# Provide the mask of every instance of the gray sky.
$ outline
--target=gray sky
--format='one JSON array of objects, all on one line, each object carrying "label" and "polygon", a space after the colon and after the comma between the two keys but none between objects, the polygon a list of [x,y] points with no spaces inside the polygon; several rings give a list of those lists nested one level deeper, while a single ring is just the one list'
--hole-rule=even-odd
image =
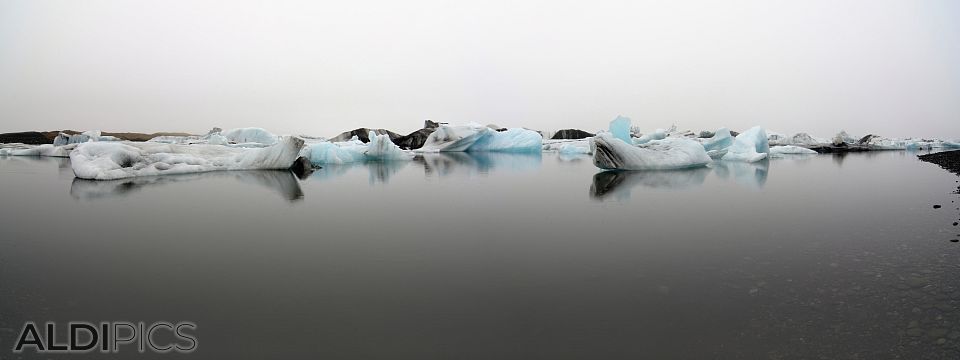
[{"label": "gray sky", "polygon": [[70,128],[149,132],[178,130],[201,133],[212,127],[262,126],[274,132],[328,136],[357,127],[384,127],[405,133],[419,128],[425,118],[454,123],[474,122],[542,129],[576,128],[601,129],[619,113],[630,117],[645,130],[677,124],[682,129],[712,129],[723,125],[737,131],[756,124],[786,134],[804,130],[827,138],[842,128],[859,135],[960,137],[960,2],[954,0],[642,1],[434,1],[430,0],[272,1],[72,1],[0,1],[0,132]]}]

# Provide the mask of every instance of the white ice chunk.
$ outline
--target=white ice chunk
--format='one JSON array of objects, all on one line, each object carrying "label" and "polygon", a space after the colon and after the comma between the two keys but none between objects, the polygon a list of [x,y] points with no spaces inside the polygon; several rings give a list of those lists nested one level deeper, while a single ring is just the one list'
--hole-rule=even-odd
[{"label": "white ice chunk", "polygon": [[640,137],[632,139],[632,144],[636,145],[640,145],[645,144],[651,141],[660,140],[667,138],[668,134],[667,130],[661,129],[656,129],[654,132],[640,136]]},{"label": "white ice chunk", "polygon": [[231,142],[239,144],[248,143],[252,143],[270,145],[277,143],[278,137],[262,128],[252,127],[246,128],[237,128],[225,131],[221,135]]},{"label": "white ice chunk", "polygon": [[615,119],[610,122],[609,127],[609,131],[614,137],[619,139],[627,143],[631,143],[632,142],[630,134],[631,123],[631,119],[623,116],[618,115]]},{"label": "white ice chunk", "polygon": [[639,146],[629,144],[607,133],[596,135],[592,143],[594,164],[601,169],[636,170],[658,170],[687,168],[703,166],[712,161],[707,154],[702,145],[695,141],[678,138],[671,138],[655,141]]},{"label": "white ice chunk", "polygon": [[261,148],[236,148],[213,145],[177,145],[141,142],[89,142],[78,145],[70,155],[72,167],[76,176],[83,179],[107,180],[143,176],[192,173],[227,170],[288,169],[297,158],[303,145],[303,140],[295,137],[282,137],[278,143],[272,146]]},{"label": "white ice chunk", "polygon": [[423,146],[416,151],[420,152],[460,152],[465,151],[482,137],[489,135],[493,130],[483,126],[479,126],[475,124],[465,126],[458,126],[442,125],[435,131],[428,136]]},{"label": "white ice chunk", "polygon": [[59,146],[48,144],[38,145],[20,149],[9,149],[7,154],[14,156],[33,156],[56,157],[69,157],[72,150],[76,148],[79,143],[70,143],[70,144]]},{"label": "white ice chunk", "polygon": [[350,142],[335,143],[327,142],[322,142],[308,145],[304,150],[304,154],[310,161],[313,165],[336,164],[343,164],[356,162],[364,160],[364,156],[363,152],[366,150],[366,146],[361,144],[360,145]]},{"label": "white ice chunk", "polygon": [[732,145],[727,149],[727,153],[722,158],[722,160],[731,161],[736,161],[755,162],[767,158],[769,150],[768,138],[763,128],[756,126],[736,136]]},{"label": "white ice chunk", "polygon": [[724,127],[717,130],[712,137],[703,141],[703,146],[706,151],[719,151],[725,149],[729,147],[734,143],[734,139],[731,133],[728,129]]},{"label": "white ice chunk", "polygon": [[383,160],[387,161],[394,160],[410,160],[415,156],[411,153],[403,150],[393,143],[387,134],[378,135],[373,131],[369,131],[369,137],[370,141],[367,145],[367,149],[363,153],[366,160]]},{"label": "white ice chunk", "polygon": [[774,146],[769,148],[769,153],[771,157],[781,157],[785,155],[810,154],[817,154],[817,152],[810,149],[797,146],[789,145],[783,145],[781,146]]},{"label": "white ice chunk", "polygon": [[581,142],[571,142],[562,144],[559,148],[558,152],[562,155],[571,155],[586,154],[590,154],[590,144],[586,140]]},{"label": "white ice chunk", "polygon": [[543,137],[538,133],[534,131],[520,128],[511,128],[504,131],[487,131],[485,136],[480,137],[476,142],[467,149],[467,151],[510,152],[537,152],[542,151],[543,141]]}]

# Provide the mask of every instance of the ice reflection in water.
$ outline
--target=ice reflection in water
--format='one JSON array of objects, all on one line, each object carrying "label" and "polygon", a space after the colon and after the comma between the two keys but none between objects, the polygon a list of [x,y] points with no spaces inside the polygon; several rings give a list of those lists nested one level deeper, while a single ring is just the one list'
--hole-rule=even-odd
[{"label": "ice reflection in water", "polygon": [[127,196],[145,189],[158,186],[191,182],[204,179],[223,178],[231,178],[243,183],[258,185],[276,192],[290,202],[302,200],[304,195],[297,179],[291,171],[282,171],[260,170],[258,171],[224,171],[190,174],[142,177],[103,181],[74,178],[71,184],[70,193],[73,198],[83,200],[107,199]]},{"label": "ice reflection in water", "polygon": [[713,163],[708,167],[685,169],[653,171],[603,171],[594,175],[589,194],[595,199],[602,200],[612,199],[621,200],[630,200],[631,189],[638,187],[657,189],[680,190],[701,186],[711,172],[719,179],[726,181],[732,181],[745,188],[760,189],[766,184],[769,168],[769,161],[764,160],[756,163],[718,161]]}]

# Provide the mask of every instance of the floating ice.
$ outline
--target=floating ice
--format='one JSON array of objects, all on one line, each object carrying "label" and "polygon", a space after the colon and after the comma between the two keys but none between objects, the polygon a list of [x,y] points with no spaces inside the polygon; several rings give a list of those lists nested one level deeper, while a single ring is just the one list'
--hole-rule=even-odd
[{"label": "floating ice", "polygon": [[354,139],[344,142],[323,142],[307,144],[302,153],[313,165],[342,164],[367,161],[410,160],[415,156],[410,152],[402,150],[390,140],[389,135],[385,134],[378,135],[371,130],[368,135],[371,142],[365,144],[358,139]]},{"label": "floating ice", "polygon": [[854,144],[857,140],[842,129],[833,139],[831,143],[835,146],[840,146],[845,144],[847,145]]},{"label": "floating ice", "polygon": [[770,157],[781,157],[785,155],[804,154],[817,154],[817,152],[813,150],[797,146],[789,145],[783,145],[781,146],[776,146],[770,147],[769,151]]},{"label": "floating ice", "polygon": [[660,140],[667,138],[668,134],[666,130],[662,129],[657,129],[652,133],[644,135],[637,138],[632,139],[632,143],[635,145],[640,145],[645,144],[651,141]]},{"label": "floating ice", "polygon": [[636,170],[660,170],[696,167],[708,164],[711,160],[702,146],[697,141],[677,138],[671,138],[655,141],[639,146],[629,144],[607,133],[596,135],[592,144],[594,164],[601,169]]},{"label": "floating ice", "polygon": [[253,143],[257,144],[270,145],[277,143],[279,137],[262,128],[252,127],[246,128],[237,128],[226,131],[220,134],[229,141],[238,144]]},{"label": "floating ice", "polygon": [[414,156],[412,153],[402,150],[392,142],[388,134],[377,135],[374,131],[370,130],[368,135],[370,141],[363,153],[366,160],[411,160]]},{"label": "floating ice", "polygon": [[100,130],[90,130],[79,134],[73,134],[73,135],[62,132],[55,137],[53,143],[54,146],[58,146],[81,143],[92,141],[120,141],[121,139],[111,136],[103,136]]},{"label": "floating ice", "polygon": [[304,150],[304,154],[310,161],[313,165],[336,164],[342,164],[362,161],[365,158],[363,153],[367,147],[363,145],[359,145],[349,142],[340,143],[320,142],[322,143],[309,144]]},{"label": "floating ice", "polygon": [[778,138],[774,139],[771,135],[768,142],[771,146],[780,145],[812,146],[817,146],[826,143],[826,141],[816,139],[807,133],[801,132],[796,134],[791,137]]},{"label": "floating ice", "polygon": [[482,137],[487,135],[493,130],[479,125],[474,124],[466,126],[458,126],[442,125],[435,131],[428,136],[423,146],[416,150],[420,152],[456,152],[465,151]]},{"label": "floating ice", "polygon": [[734,143],[734,139],[730,131],[726,128],[719,128],[714,134],[711,138],[704,140],[703,144],[705,151],[717,150],[721,150],[725,149],[729,147]]},{"label": "floating ice", "polygon": [[768,138],[763,128],[759,127],[754,127],[736,136],[732,145],[727,149],[727,153],[723,155],[722,160],[731,161],[737,161],[754,162],[764,159],[768,156],[769,150]]},{"label": "floating ice", "polygon": [[55,157],[62,157],[64,158],[69,157],[70,153],[80,143],[71,143],[66,145],[58,146],[50,144],[45,144],[17,149],[7,149],[6,155],[19,156],[32,156]]},{"label": "floating ice", "polygon": [[944,141],[940,144],[942,148],[951,149],[956,149],[960,148],[960,140],[955,140],[953,141]]},{"label": "floating ice", "polygon": [[192,173],[227,170],[288,169],[298,157],[304,140],[294,137],[282,137],[278,143],[272,146],[261,148],[236,148],[213,145],[179,145],[152,143],[116,142],[90,142],[79,144],[70,154],[71,164],[76,176],[83,179],[106,180],[145,176]]},{"label": "floating ice", "polygon": [[571,143],[565,143],[559,147],[558,152],[559,154],[564,155],[590,154],[590,144],[586,141],[581,142]]},{"label": "floating ice", "polygon": [[480,137],[473,145],[467,148],[467,151],[518,152],[537,152],[542,151],[543,137],[538,133],[534,131],[520,128],[513,128],[503,131],[486,131],[484,136]]},{"label": "floating ice", "polygon": [[610,122],[609,127],[609,131],[614,137],[619,139],[629,144],[632,140],[630,134],[631,123],[631,119],[623,116],[618,115],[615,119]]}]

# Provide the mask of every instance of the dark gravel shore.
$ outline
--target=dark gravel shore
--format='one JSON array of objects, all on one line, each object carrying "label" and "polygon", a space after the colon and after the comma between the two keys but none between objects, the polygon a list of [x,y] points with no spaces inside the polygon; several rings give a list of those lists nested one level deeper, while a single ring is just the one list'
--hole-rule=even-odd
[{"label": "dark gravel shore", "polygon": [[960,176],[960,150],[954,150],[952,151],[948,151],[917,156],[920,160],[936,164],[945,169]]}]

